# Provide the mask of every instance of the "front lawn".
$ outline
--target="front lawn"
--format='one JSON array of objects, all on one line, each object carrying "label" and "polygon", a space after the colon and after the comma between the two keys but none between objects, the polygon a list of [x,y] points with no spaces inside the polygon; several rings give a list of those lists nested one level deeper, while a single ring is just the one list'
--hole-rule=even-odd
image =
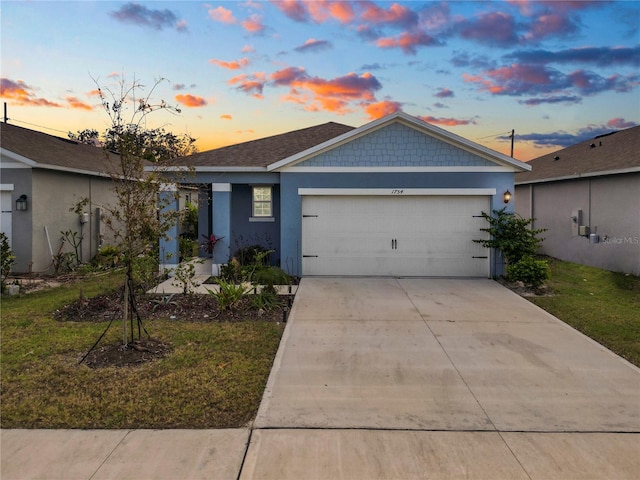
[{"label": "front lawn", "polygon": [[[2,352],[1,416],[3,428],[224,428],[245,426],[256,414],[284,326],[281,322],[256,320],[246,321],[185,321],[178,319],[162,318],[145,321],[145,326],[153,338],[171,345],[171,352],[163,358],[131,367],[91,368],[78,362],[105,329],[109,321],[57,321],[55,311],[83,296],[88,297],[119,288],[124,277],[112,274],[100,277],[88,277],[78,282],[17,297],[2,297],[1,316]],[[121,321],[115,321],[100,345],[117,343],[122,337]]]},{"label": "front lawn", "polygon": [[551,279],[548,284],[554,292],[554,296],[530,297],[529,300],[634,364],[640,367],[640,277],[618,273],[549,258],[551,269]]}]

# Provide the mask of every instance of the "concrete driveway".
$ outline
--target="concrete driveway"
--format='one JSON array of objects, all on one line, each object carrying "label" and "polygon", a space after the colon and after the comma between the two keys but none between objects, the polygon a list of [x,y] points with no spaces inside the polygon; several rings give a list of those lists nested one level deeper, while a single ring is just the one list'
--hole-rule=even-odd
[{"label": "concrete driveway", "polygon": [[301,283],[255,424],[240,479],[340,478],[344,479],[477,478],[533,479],[636,478],[640,469],[640,370],[517,295],[490,280],[305,278]]}]

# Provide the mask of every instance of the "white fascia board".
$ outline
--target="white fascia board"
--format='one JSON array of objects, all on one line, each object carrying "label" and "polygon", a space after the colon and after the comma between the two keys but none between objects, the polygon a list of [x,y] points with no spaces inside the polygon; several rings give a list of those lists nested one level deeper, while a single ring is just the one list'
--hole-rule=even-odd
[{"label": "white fascia board", "polygon": [[267,167],[232,167],[203,166],[190,168],[191,167],[159,167],[149,166],[145,167],[145,171],[172,172],[186,172],[190,173],[207,172],[236,172],[240,173],[245,172],[267,172]]},{"label": "white fascia board", "polygon": [[464,172],[483,173],[506,172],[513,172],[516,170],[512,167],[502,166],[487,167],[479,166],[468,166],[432,167],[421,166],[415,167],[296,167],[284,167],[280,172],[293,173],[395,173],[457,173]]},{"label": "white fascia board", "polygon": [[496,188],[428,188],[424,189],[406,188],[302,188],[298,188],[298,195],[303,196],[307,195],[320,196],[491,196],[496,194]]},{"label": "white fascia board", "polygon": [[365,134],[376,130],[398,120],[407,126],[428,134],[445,142],[491,161],[512,166],[518,171],[530,171],[532,166],[483,146],[402,112],[397,112],[373,121],[358,128],[294,155],[267,166],[268,171],[276,170],[291,164],[292,165],[347,142]]},{"label": "white fascia board", "polygon": [[636,167],[631,167],[623,169],[611,170],[578,174],[556,177],[541,179],[519,182],[515,182],[515,185],[522,185],[543,183],[567,180],[572,180],[584,178],[589,178],[621,174],[640,172],[640,166]]},{"label": "white fascia board", "polygon": [[[8,150],[0,147],[0,155],[6,157],[23,164],[27,167],[34,167],[38,165],[36,162],[28,158]],[[25,168],[23,167],[18,167],[6,166],[9,168]]]}]

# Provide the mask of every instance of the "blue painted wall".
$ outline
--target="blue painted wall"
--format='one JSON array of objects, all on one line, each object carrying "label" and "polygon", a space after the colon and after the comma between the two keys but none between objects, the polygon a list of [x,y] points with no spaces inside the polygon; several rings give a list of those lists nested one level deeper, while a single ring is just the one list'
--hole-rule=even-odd
[{"label": "blue painted wall", "polygon": [[[503,194],[507,189],[513,193],[513,172],[496,172],[478,173],[474,172],[428,173],[309,173],[298,172],[292,173],[283,172],[280,179],[281,197],[281,261],[283,266],[293,265],[289,274],[301,275],[301,210],[302,198],[298,193],[298,188],[387,188],[391,189],[426,188],[496,188],[496,195],[491,198],[491,210],[504,208]],[[491,255],[491,275],[502,275],[502,261],[495,255]],[[508,210],[513,211],[513,201],[508,206]]]},{"label": "blue painted wall", "polygon": [[277,251],[271,257],[272,263],[278,265],[280,258],[280,188],[278,184],[272,186],[273,210],[274,222],[251,222],[252,210],[252,189],[250,185],[233,184],[231,212],[231,233],[230,252],[232,256],[237,249],[244,247],[258,244],[267,249],[273,249]]}]

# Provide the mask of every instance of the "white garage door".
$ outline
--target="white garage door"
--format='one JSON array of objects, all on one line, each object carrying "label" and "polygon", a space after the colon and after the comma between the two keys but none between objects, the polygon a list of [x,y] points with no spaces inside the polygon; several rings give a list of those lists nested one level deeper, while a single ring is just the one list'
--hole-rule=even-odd
[{"label": "white garage door", "polygon": [[302,259],[303,275],[403,276],[489,277],[489,251],[472,240],[487,237],[480,229],[488,225],[479,215],[490,210],[489,196],[304,196],[302,200]]}]

